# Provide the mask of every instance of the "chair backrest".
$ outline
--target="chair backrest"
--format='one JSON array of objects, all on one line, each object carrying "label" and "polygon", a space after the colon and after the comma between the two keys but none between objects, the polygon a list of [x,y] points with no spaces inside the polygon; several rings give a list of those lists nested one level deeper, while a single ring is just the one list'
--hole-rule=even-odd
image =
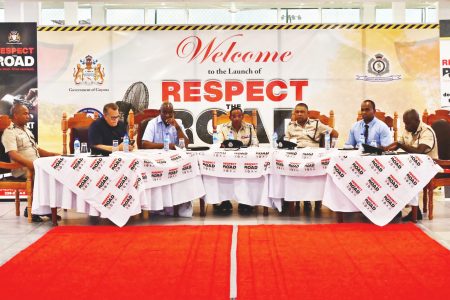
[{"label": "chair backrest", "polygon": [[63,140],[63,155],[67,155],[67,132],[70,128],[69,141],[69,147],[70,153],[74,153],[73,145],[74,139],[78,138],[80,142],[88,142],[88,130],[90,125],[98,118],[98,114],[96,112],[93,118],[90,117],[84,112],[74,114],[74,116],[67,119],[67,114],[63,112],[62,118],[61,125]]},{"label": "chair backrest", "polygon": [[[5,129],[10,126],[11,121],[8,115],[0,115],[0,161],[3,162],[10,162],[10,160],[8,154],[6,154],[5,149],[3,145],[3,143],[1,143],[1,138]],[[12,171],[8,169],[0,169],[0,174],[9,173]]]},{"label": "chair backrest", "polygon": [[[218,125],[226,123],[230,121],[229,116],[229,111],[228,113],[217,116],[217,110],[212,110],[212,114],[213,114],[212,120],[213,132],[217,132],[217,127]],[[252,110],[252,115],[246,114],[243,115],[243,121],[247,123],[252,124],[254,127],[256,131],[257,129],[257,112],[256,110]]]},{"label": "chair backrest", "polygon": [[[308,110],[308,117],[311,119],[317,119],[322,123],[331,127],[334,128],[335,124],[335,120],[334,111],[332,110],[330,110],[329,115],[330,116],[322,115],[320,111],[312,110]],[[296,121],[295,112],[295,110],[293,110],[291,116],[291,121],[294,122]]]},{"label": "chair backrest", "polygon": [[449,122],[445,120],[436,120],[431,126],[436,134],[436,138],[438,146],[438,155],[439,159],[444,160],[450,160],[450,122]]},{"label": "chair backrest", "polygon": [[[384,122],[388,127],[394,131],[394,141],[398,141],[398,129],[397,125],[398,119],[398,113],[394,111],[394,117],[386,116],[386,113],[378,110],[375,113],[375,117]],[[361,111],[358,112],[357,121],[358,121],[362,120],[362,116]]]},{"label": "chair backrest", "polygon": [[[129,115],[133,116],[134,120],[133,124],[138,125],[136,126],[130,126],[130,131],[132,128],[133,132],[133,137],[135,128],[133,127],[136,127],[137,133],[137,141],[136,141],[139,148],[143,147],[142,146],[142,138],[145,131],[147,125],[150,120],[160,115],[160,111],[157,109],[145,109],[145,110],[135,115],[130,111]],[[129,116],[129,123],[131,123],[131,119]],[[130,136],[132,136],[131,133]]]},{"label": "chair backrest", "polygon": [[432,125],[435,121],[440,120],[445,120],[448,122],[450,122],[450,111],[445,109],[437,110],[436,110],[434,114],[429,114],[425,108],[423,115],[422,116],[422,122],[423,122],[428,125]]}]

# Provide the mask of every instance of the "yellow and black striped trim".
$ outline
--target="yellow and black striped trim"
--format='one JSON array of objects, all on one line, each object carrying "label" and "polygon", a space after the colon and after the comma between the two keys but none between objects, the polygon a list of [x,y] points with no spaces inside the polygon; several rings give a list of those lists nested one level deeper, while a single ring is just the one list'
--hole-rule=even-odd
[{"label": "yellow and black striped trim", "polygon": [[128,26],[124,25],[89,26],[38,26],[38,31],[42,32],[51,31],[81,31],[85,32],[92,31],[171,31],[194,30],[299,30],[322,29],[435,29],[439,28],[439,24],[295,24],[273,25],[247,25],[242,25],[132,25]]}]

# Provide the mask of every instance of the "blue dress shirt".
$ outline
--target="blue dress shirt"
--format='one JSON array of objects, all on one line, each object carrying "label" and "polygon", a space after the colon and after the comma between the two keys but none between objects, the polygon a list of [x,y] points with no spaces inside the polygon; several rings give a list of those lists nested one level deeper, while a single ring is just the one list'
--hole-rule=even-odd
[{"label": "blue dress shirt", "polygon": [[[393,141],[391,135],[389,127],[382,121],[374,117],[374,119],[369,123],[367,144],[369,144],[373,141],[377,141],[377,146],[386,146],[390,145]],[[353,125],[350,131],[348,140],[347,140],[346,144],[356,146],[359,142],[361,136],[364,136],[365,124],[364,120],[360,120]]]},{"label": "blue dress shirt", "polygon": [[[169,133],[170,143],[178,145],[179,141],[177,131],[175,127],[171,125],[166,125],[162,120],[161,116],[159,116],[151,120],[148,123],[142,138],[143,141],[147,141],[155,143],[164,143],[164,137],[167,131]],[[185,135],[185,130],[184,126],[180,123],[178,123],[180,127]]]}]

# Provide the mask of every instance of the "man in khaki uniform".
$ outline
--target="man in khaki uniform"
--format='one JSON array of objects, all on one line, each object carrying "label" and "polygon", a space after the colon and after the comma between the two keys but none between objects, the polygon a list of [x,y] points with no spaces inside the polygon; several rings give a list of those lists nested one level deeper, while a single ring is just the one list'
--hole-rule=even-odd
[{"label": "man in khaki uniform", "polygon": [[254,126],[250,124],[243,121],[243,113],[242,109],[238,107],[235,107],[231,109],[229,117],[231,121],[224,124],[219,125],[218,131],[218,135],[220,142],[227,140],[230,132],[233,134],[233,139],[238,140],[242,142],[244,146],[258,146],[259,144]]},{"label": "man in khaki uniform", "polygon": [[[230,122],[220,125],[218,129],[218,134],[220,142],[228,139],[230,132],[233,134],[233,139],[238,140],[242,142],[244,146],[258,146],[259,144],[254,126],[250,124],[243,121],[243,112],[241,108],[237,107],[233,107],[230,112],[229,116]],[[218,213],[225,214],[231,213],[232,207],[231,201],[227,200],[222,202],[220,205],[214,204],[214,211]],[[246,215],[252,213],[253,207],[249,205],[238,203],[238,213]]]},{"label": "man in khaki uniform", "polygon": [[295,139],[298,147],[319,147],[320,138],[327,130],[332,138],[337,138],[339,134],[336,130],[322,123],[318,120],[308,118],[308,106],[303,103],[298,103],[294,109],[295,121],[291,121],[287,129],[286,137],[288,140]]},{"label": "man in khaki uniform", "polygon": [[[421,122],[418,112],[414,109],[409,109],[403,115],[403,121],[405,125],[405,131],[398,142],[395,142],[385,148],[387,150],[394,150],[401,149],[409,153],[426,154],[434,159],[438,159],[438,147],[435,133],[431,126]],[[407,216],[403,218],[403,221],[410,221],[412,216],[411,211]],[[417,218],[421,221],[422,215],[419,207]]]},{"label": "man in khaki uniform", "polygon": [[[11,109],[11,114],[12,122],[9,127],[4,130],[2,137],[2,142],[6,152],[9,156],[12,162],[17,162],[25,166],[25,168],[12,170],[12,176],[17,178],[25,176],[27,169],[34,171],[33,161],[40,157],[52,156],[59,155],[59,154],[46,151],[42,149],[36,144],[34,136],[31,131],[27,128],[27,124],[30,120],[30,116],[28,108],[26,106],[19,104],[15,104]],[[33,221],[38,222],[42,221],[39,216],[33,214]],[[26,207],[24,214],[27,218],[28,214]]]}]

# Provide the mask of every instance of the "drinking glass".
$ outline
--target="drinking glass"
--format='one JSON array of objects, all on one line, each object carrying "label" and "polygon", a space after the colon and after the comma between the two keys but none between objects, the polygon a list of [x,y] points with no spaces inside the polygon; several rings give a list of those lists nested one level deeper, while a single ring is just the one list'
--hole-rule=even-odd
[{"label": "drinking glass", "polygon": [[87,143],[83,142],[84,143],[81,143],[80,153],[88,153],[88,150]]},{"label": "drinking glass", "polygon": [[119,146],[117,145],[119,145],[118,140],[113,140],[112,151],[113,152],[117,151],[119,150]]},{"label": "drinking glass", "polygon": [[179,144],[178,147],[183,150],[185,149],[185,142],[184,138],[180,138],[179,140]]}]

